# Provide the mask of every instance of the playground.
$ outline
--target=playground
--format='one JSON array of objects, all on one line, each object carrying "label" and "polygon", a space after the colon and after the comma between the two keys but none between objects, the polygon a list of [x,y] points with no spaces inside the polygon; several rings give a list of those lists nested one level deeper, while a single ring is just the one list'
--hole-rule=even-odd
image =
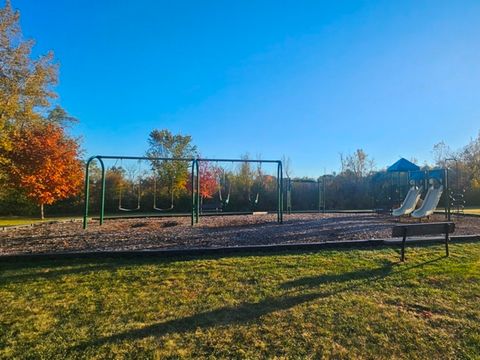
[{"label": "playground", "polygon": [[[283,224],[279,225],[276,221],[276,214],[215,216],[205,216],[199,224],[192,228],[189,217],[162,217],[111,219],[100,225],[98,221],[92,221],[87,230],[83,230],[81,222],[75,221],[39,224],[35,226],[12,229],[0,233],[1,254],[76,252],[128,251],[170,249],[187,249],[292,244],[332,242],[391,238],[391,227],[398,224],[398,220],[389,215],[371,213],[309,213],[285,215]],[[480,234],[480,217],[472,216],[454,216],[456,227],[455,235],[473,235]],[[430,221],[445,221],[444,214],[439,213],[432,216]],[[401,223],[415,223],[414,219],[403,219]]]},{"label": "playground", "polygon": [[269,245],[303,245],[368,240],[387,240],[391,238],[393,225],[455,221],[455,236],[475,236],[480,234],[480,217],[464,215],[464,209],[459,211],[455,188],[449,185],[449,177],[456,174],[445,169],[421,170],[418,166],[404,159],[399,160],[378,177],[372,179],[371,204],[375,206],[382,204],[378,209],[331,210],[326,206],[334,204],[335,194],[329,189],[326,177],[320,177],[316,180],[283,178],[283,163],[279,160],[173,158],[94,156],[87,161],[85,181],[83,222],[79,218],[64,221],[38,222],[31,226],[5,227],[0,234],[1,254],[150,251],[155,250],[186,250],[246,247]]}]

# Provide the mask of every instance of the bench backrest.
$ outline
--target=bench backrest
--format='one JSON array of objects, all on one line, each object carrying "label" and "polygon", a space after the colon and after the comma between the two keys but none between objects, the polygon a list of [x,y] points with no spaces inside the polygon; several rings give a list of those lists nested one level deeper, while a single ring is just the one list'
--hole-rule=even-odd
[{"label": "bench backrest", "polygon": [[393,237],[411,236],[428,235],[432,235],[452,233],[455,231],[455,223],[451,222],[436,222],[438,223],[414,224],[397,225],[393,227],[392,232]]}]

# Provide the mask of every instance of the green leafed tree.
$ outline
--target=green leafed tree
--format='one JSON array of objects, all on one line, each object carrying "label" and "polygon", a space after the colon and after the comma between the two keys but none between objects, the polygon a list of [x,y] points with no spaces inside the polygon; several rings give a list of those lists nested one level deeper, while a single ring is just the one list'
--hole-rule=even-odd
[{"label": "green leafed tree", "polygon": [[10,0],[6,0],[4,7],[0,8],[0,199],[8,202],[9,194],[17,193],[21,194],[23,189],[11,189],[4,186],[7,179],[6,169],[9,165],[9,159],[1,154],[6,154],[15,149],[14,135],[25,130],[54,123],[63,127],[65,123],[74,120],[60,106],[52,104],[57,95],[53,87],[57,84],[57,74],[58,68],[54,61],[54,57],[52,52],[37,58],[32,57],[33,40],[27,40],[23,38],[19,23],[20,13],[12,8]]},{"label": "green leafed tree", "polygon": [[36,59],[31,58],[31,53],[34,42],[30,40],[24,40],[19,24],[19,12],[13,9],[9,0],[7,0],[5,6],[0,9],[0,140],[0,146],[6,147],[11,146],[8,136],[12,127],[17,128],[27,126],[33,122],[40,122],[45,120],[51,107],[51,101],[57,96],[52,87],[57,83],[57,66],[53,61],[53,52],[49,53]]},{"label": "green leafed tree", "polygon": [[[149,145],[147,156],[153,158],[194,158],[197,154],[197,150],[196,146],[192,144],[192,137],[188,135],[174,134],[166,129],[161,130],[154,130],[150,133],[148,141]],[[159,187],[167,191],[171,194],[175,194],[184,191],[189,179],[189,169],[190,163],[186,161],[152,161],[152,169],[155,173]]]}]

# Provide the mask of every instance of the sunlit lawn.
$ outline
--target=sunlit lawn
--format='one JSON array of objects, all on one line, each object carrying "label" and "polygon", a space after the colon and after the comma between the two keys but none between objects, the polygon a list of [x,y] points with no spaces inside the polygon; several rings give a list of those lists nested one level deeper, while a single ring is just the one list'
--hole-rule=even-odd
[{"label": "sunlit lawn", "polygon": [[35,223],[52,221],[55,220],[68,220],[73,218],[65,217],[57,217],[47,218],[43,220],[37,217],[38,218],[32,217],[0,217],[0,227],[10,226],[23,225],[35,224]]},{"label": "sunlit lawn", "polygon": [[480,208],[465,208],[464,211],[464,213],[469,214],[476,214],[480,215]]},{"label": "sunlit lawn", "polygon": [[281,253],[258,256],[247,254],[228,257],[203,257],[184,259],[141,258],[40,260],[20,262],[0,261],[0,358],[90,358],[94,357],[161,358],[200,358],[210,356],[216,358],[316,358],[322,357],[347,358],[480,358],[480,243],[451,244],[451,258],[443,258],[443,245],[407,248],[407,263],[398,264],[398,251],[390,248],[376,249],[330,250],[314,253]]}]

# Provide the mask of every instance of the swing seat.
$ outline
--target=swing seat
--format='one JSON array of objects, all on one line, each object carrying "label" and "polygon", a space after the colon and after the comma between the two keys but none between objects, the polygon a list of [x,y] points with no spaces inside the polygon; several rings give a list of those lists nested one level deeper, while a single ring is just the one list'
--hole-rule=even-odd
[{"label": "swing seat", "polygon": [[223,210],[223,204],[221,203],[212,203],[208,204],[203,204],[201,208],[201,212],[222,212]]},{"label": "swing seat", "polygon": [[119,206],[118,209],[120,211],[129,212],[138,211],[140,210],[140,206],[135,207],[137,208],[128,209],[130,208],[125,208],[121,206]]}]

